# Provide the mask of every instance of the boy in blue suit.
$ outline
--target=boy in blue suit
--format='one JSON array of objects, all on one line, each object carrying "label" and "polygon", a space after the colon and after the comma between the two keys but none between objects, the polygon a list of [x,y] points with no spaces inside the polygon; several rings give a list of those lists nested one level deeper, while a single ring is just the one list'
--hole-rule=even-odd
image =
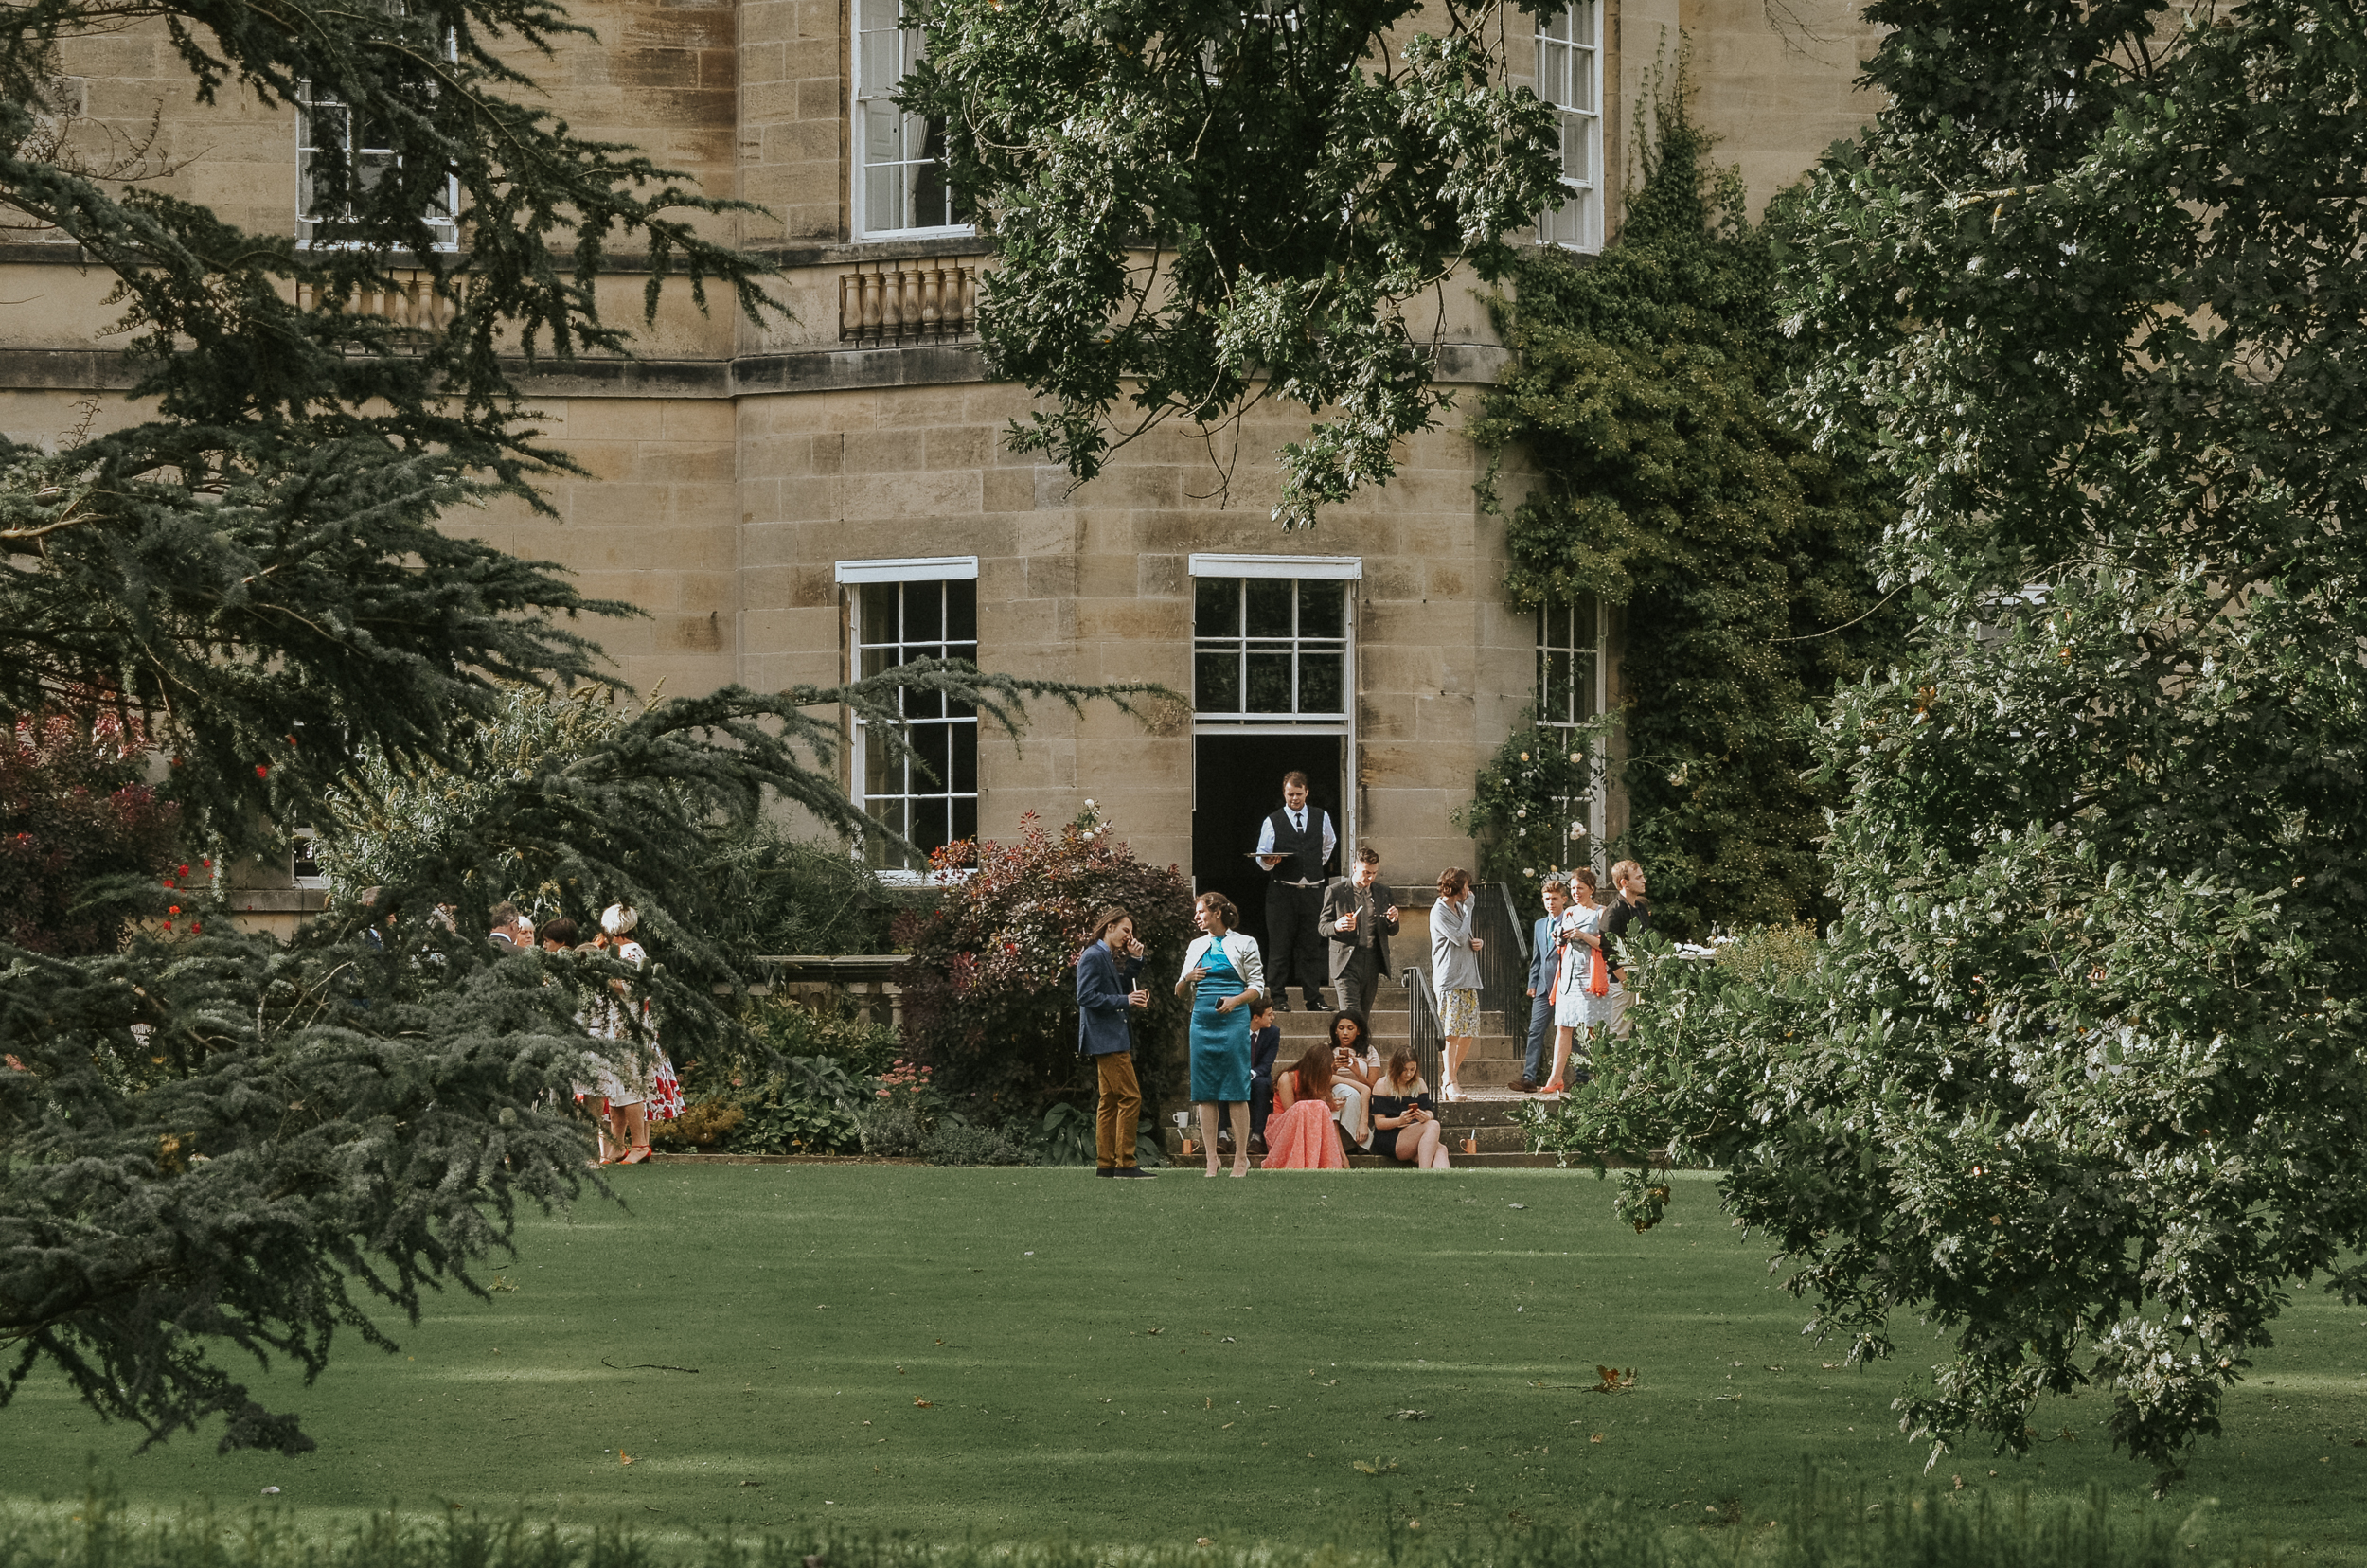
[{"label": "boy in blue suit", "polygon": [[1079,1055],[1094,1059],[1097,1071],[1096,1161],[1097,1176],[1148,1179],[1151,1173],[1137,1167],[1136,1147],[1142,1097],[1130,1056],[1130,1010],[1148,1007],[1149,993],[1134,985],[1144,960],[1144,947],[1135,937],[1130,914],[1112,906],[1096,916],[1095,939],[1077,958],[1075,988],[1079,1009]]},{"label": "boy in blue suit", "polygon": [[1264,1127],[1271,1113],[1273,1095],[1273,1075],[1280,1043],[1280,1032],[1272,1001],[1263,998],[1253,1007],[1251,1053],[1253,1074],[1250,1111],[1253,1135],[1262,1147]]},{"label": "boy in blue suit", "polygon": [[1551,1032],[1554,1013],[1553,988],[1559,956],[1555,929],[1570,902],[1567,880],[1558,874],[1548,877],[1542,891],[1548,913],[1533,924],[1527,993],[1533,999],[1523,1072],[1509,1087],[1520,1093],[1534,1093],[1542,1081],[1546,1042]]}]

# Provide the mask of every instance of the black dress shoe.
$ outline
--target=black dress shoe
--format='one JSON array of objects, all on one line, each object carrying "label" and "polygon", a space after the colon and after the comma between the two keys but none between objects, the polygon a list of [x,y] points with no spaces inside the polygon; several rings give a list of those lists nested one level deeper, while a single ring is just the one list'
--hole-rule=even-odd
[{"label": "black dress shoe", "polygon": [[1287,998],[1276,998],[1273,1003],[1274,1010],[1278,1013],[1288,1013],[1292,1010]]},{"label": "black dress shoe", "polygon": [[1113,1167],[1098,1167],[1095,1173],[1097,1177],[1106,1178],[1114,1177],[1117,1173]]},{"label": "black dress shoe", "polygon": [[1117,1168],[1110,1174],[1119,1178],[1151,1179],[1154,1173],[1137,1167]]}]

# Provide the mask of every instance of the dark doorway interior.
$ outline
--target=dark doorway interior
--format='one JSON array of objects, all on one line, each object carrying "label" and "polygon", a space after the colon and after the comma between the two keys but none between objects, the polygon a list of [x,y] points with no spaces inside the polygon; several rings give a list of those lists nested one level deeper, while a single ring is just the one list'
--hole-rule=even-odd
[{"label": "dark doorway interior", "polygon": [[[1202,735],[1196,737],[1192,874],[1197,891],[1222,891],[1241,909],[1242,928],[1264,945],[1267,876],[1249,855],[1257,846],[1261,819],[1282,806],[1281,778],[1293,768],[1308,775],[1311,807],[1328,813],[1344,850],[1346,831],[1341,802],[1344,738],[1337,734]],[[1327,870],[1338,875],[1338,852]]]}]

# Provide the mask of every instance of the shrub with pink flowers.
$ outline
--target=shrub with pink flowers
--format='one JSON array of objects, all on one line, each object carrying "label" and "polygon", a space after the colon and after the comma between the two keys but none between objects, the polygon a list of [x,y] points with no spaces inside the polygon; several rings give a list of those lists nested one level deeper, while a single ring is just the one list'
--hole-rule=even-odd
[{"label": "shrub with pink flowers", "polygon": [[903,998],[904,1025],[914,1064],[934,1069],[934,1086],[967,1115],[994,1121],[1039,1116],[1053,1102],[1090,1103],[1094,1091],[1094,1068],[1077,1055],[1075,969],[1099,910],[1114,904],[1130,911],[1148,952],[1143,982],[1151,1005],[1134,1015],[1135,1058],[1148,1099],[1155,1096],[1182,1058],[1184,1007],[1171,990],[1192,934],[1190,884],[1176,866],[1153,866],[1133,855],[1091,800],[1075,820],[1049,830],[1030,812],[1014,843],[964,842],[938,851],[938,871],[970,870],[934,910],[900,917],[895,937],[915,953]]}]

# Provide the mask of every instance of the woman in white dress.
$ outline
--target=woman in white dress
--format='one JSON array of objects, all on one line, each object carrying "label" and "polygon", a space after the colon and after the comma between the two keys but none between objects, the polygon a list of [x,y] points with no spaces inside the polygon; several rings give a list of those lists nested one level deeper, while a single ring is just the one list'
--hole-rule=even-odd
[{"label": "woman in white dress", "polygon": [[1597,896],[1597,878],[1590,868],[1577,868],[1569,873],[1573,902],[1556,926],[1559,957],[1554,990],[1555,1059],[1551,1077],[1541,1093],[1564,1092],[1567,1067],[1577,1033],[1608,1019],[1609,998],[1593,995],[1592,989],[1601,941],[1600,929],[1606,912]]}]

